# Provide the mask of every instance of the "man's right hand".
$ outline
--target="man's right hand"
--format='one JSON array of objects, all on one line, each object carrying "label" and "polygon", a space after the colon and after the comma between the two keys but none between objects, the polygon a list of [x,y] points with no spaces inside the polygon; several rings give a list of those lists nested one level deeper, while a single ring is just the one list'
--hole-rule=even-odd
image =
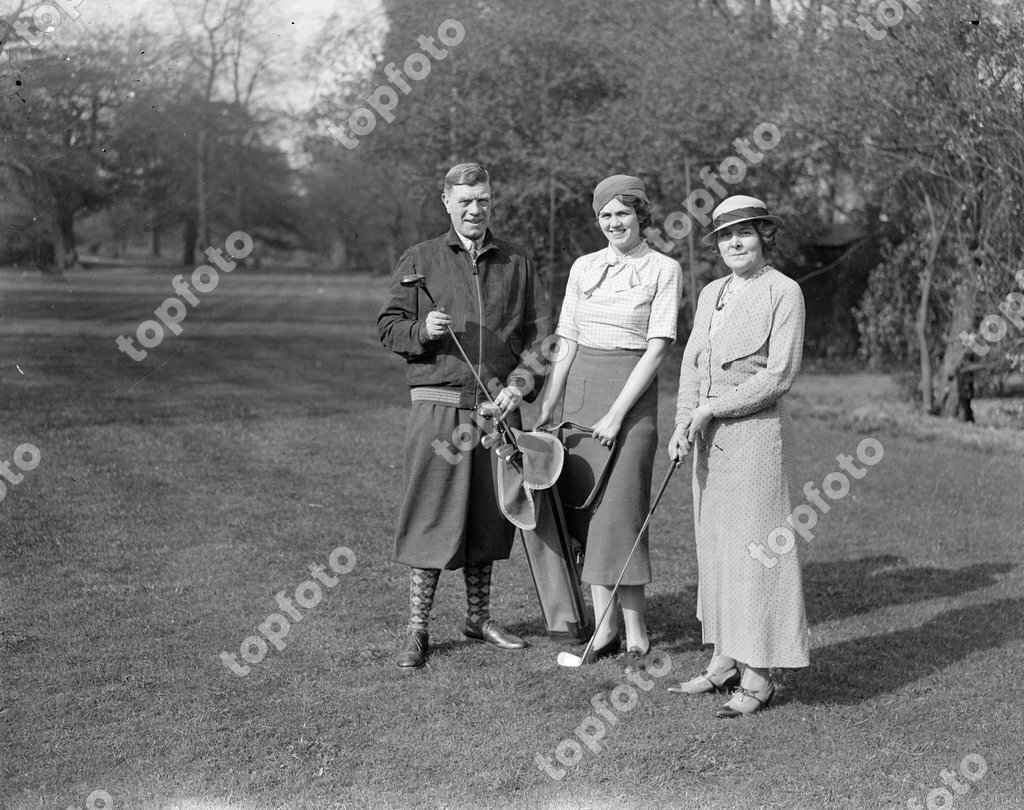
[{"label": "man's right hand", "polygon": [[442,307],[437,310],[429,312],[425,320],[425,328],[427,336],[430,340],[437,340],[444,336],[452,323],[452,318],[444,312],[444,308]]}]

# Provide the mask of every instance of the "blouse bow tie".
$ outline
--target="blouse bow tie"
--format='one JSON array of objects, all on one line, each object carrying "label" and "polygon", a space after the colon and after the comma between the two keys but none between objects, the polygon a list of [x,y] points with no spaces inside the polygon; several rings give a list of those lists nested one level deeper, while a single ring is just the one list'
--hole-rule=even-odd
[{"label": "blouse bow tie", "polygon": [[606,261],[599,278],[597,282],[582,292],[581,296],[588,299],[605,281],[608,276],[609,271],[621,265],[630,269],[630,274],[629,287],[639,285],[639,277],[633,264],[624,257],[618,257],[614,260]]}]

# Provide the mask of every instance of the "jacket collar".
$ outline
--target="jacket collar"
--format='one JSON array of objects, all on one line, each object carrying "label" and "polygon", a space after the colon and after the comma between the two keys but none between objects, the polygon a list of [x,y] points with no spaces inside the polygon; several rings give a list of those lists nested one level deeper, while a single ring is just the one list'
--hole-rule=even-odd
[{"label": "jacket collar", "polygon": [[[482,255],[488,251],[497,248],[496,241],[489,227],[485,232],[478,255]],[[464,251],[466,250],[461,238],[453,226],[451,226],[447,235],[446,243],[451,247]]]}]

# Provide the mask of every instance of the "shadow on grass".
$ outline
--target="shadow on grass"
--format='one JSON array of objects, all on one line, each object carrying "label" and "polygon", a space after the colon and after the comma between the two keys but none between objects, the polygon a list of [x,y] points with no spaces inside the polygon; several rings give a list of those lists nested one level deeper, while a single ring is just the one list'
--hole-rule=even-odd
[{"label": "shadow on grass", "polygon": [[[977,564],[958,569],[907,566],[905,560],[895,555],[879,555],[853,560],[808,563],[804,567],[804,588],[808,620],[812,627],[823,622],[838,620],[890,606],[910,604],[940,597],[953,597],[997,584],[999,575],[1011,572],[1015,565],[1007,563]],[[701,627],[696,618],[696,586],[690,586],[674,593],[652,597],[648,602],[647,621],[653,642],[670,653],[683,653],[701,649]],[[518,625],[524,632],[542,634],[545,629],[538,623]]]},{"label": "shadow on grass", "polygon": [[908,567],[904,559],[894,555],[878,555],[855,560],[807,563],[803,570],[804,588],[808,620],[811,625],[844,618],[892,605],[903,605],[934,598],[956,596],[996,584],[1000,574],[1008,573],[1015,567],[1008,563],[994,563],[978,564],[956,569],[928,567]]},{"label": "shadow on grass", "polygon": [[1024,637],[1024,598],[1013,598],[948,611],[915,628],[845,642],[816,650],[809,668],[790,673],[786,679],[787,691],[791,690],[795,700],[801,703],[855,704],[896,690],[983,650],[1001,646]]}]

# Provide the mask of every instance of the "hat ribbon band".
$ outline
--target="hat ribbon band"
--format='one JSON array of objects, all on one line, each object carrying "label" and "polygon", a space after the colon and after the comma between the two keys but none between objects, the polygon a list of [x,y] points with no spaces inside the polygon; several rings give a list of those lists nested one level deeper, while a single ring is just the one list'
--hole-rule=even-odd
[{"label": "hat ribbon band", "polygon": [[746,207],[732,210],[721,215],[712,222],[715,229],[719,228],[728,223],[738,220],[769,216],[768,208],[756,207]]}]

